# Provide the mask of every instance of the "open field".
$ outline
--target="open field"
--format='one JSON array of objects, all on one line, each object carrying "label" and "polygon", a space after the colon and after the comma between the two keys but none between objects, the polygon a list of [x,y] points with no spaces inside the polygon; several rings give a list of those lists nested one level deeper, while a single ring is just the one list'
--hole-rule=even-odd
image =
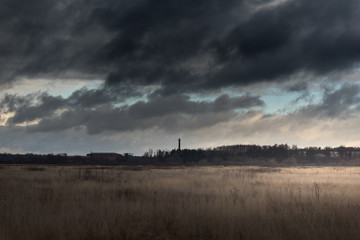
[{"label": "open field", "polygon": [[112,168],[96,167],[14,166],[0,166],[0,240],[15,239],[29,240],[62,239],[70,240],[87,239],[182,239],[278,239],[360,239],[360,168],[342,167],[308,168],[217,167],[181,168],[157,169],[134,167],[116,167]]}]

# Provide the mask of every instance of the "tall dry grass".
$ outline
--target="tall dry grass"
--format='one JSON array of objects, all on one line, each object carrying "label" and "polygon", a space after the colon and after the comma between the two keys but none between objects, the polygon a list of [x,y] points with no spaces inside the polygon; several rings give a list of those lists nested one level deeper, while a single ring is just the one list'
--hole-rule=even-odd
[{"label": "tall dry grass", "polygon": [[17,239],[25,240],[58,239],[178,239],[277,239],[359,239],[360,233],[360,168],[273,168],[249,167],[214,167],[161,169],[116,167],[112,168],[93,167],[3,166],[0,170],[0,240]]}]

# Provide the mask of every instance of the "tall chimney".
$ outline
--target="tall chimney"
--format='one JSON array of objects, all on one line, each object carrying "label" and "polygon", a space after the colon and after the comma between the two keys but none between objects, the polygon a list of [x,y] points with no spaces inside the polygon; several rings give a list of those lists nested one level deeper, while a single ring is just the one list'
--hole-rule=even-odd
[{"label": "tall chimney", "polygon": [[181,139],[179,137],[178,142],[178,151],[182,150],[181,149]]}]

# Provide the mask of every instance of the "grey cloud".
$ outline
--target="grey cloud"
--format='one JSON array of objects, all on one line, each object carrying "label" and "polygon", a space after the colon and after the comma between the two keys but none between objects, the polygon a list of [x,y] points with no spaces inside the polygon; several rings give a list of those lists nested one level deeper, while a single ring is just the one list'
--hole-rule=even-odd
[{"label": "grey cloud", "polygon": [[219,110],[228,110],[242,108],[246,108],[259,106],[263,106],[266,104],[257,96],[253,96],[249,94],[240,97],[236,97],[232,98],[225,94],[216,99],[214,102],[214,109]]},{"label": "grey cloud", "polygon": [[40,119],[48,118],[52,118],[54,114],[56,115],[56,110],[77,110],[74,112],[79,112],[85,109],[92,109],[106,105],[120,104],[130,97],[138,97],[142,95],[138,90],[131,88],[116,87],[118,88],[109,88],[102,86],[102,87],[95,89],[82,88],[73,92],[67,99],[60,96],[53,96],[46,93],[37,92],[22,96],[6,94],[0,102],[0,108],[4,111],[14,113],[14,116],[8,119],[7,124],[10,125],[18,124]]},{"label": "grey cloud", "polygon": [[293,84],[291,84],[285,87],[285,89],[291,92],[297,92],[304,91],[308,90],[308,82],[304,81],[300,81],[302,82],[297,82]]},{"label": "grey cloud", "polygon": [[187,96],[182,96],[156,97],[150,98],[147,102],[139,101],[133,104],[120,107],[115,107],[111,104],[107,104],[94,108],[83,108],[85,109],[70,108],[58,116],[54,116],[44,117],[38,124],[30,126],[27,129],[32,132],[45,131],[59,131],[71,128],[85,127],[90,134],[98,134],[105,131],[130,131],[138,129],[149,129],[154,128],[164,129],[168,131],[173,131],[182,129],[187,130],[197,127],[206,127],[223,121],[227,121],[236,116],[235,109],[249,109],[255,107],[260,107],[265,104],[259,97],[247,94],[239,97],[230,97],[226,94],[219,97],[212,102],[202,101],[193,101]]},{"label": "grey cloud", "polygon": [[65,103],[63,99],[60,97],[56,97],[45,94],[43,94],[37,98],[38,102],[40,102],[38,105],[34,106],[23,105],[19,107],[16,111],[15,115],[8,120],[7,124],[11,124],[9,125],[15,124],[36,120],[36,119],[41,118],[52,116],[57,109],[64,107]]},{"label": "grey cloud", "polygon": [[214,102],[208,102],[202,101],[200,102],[190,101],[188,96],[182,95],[178,96],[156,97],[147,102],[140,101],[129,107],[129,114],[138,117],[161,116],[172,113],[179,113],[194,114],[208,112],[219,112],[232,110],[240,108],[247,108],[259,106],[263,106],[264,102],[257,96],[253,96],[248,94],[244,96],[238,97],[229,97],[228,95],[224,94],[214,100]]},{"label": "grey cloud", "polygon": [[321,103],[317,104],[312,104],[305,107],[299,110],[296,114],[302,117],[307,117],[311,118],[315,117],[326,118],[345,118],[350,117],[352,113],[356,112],[360,107],[360,89],[359,85],[349,84],[344,84],[340,89],[334,90],[330,89],[326,89]]},{"label": "grey cloud", "polygon": [[[199,1],[151,0],[123,1],[106,0],[78,1],[55,0],[49,1],[38,0],[36,4],[29,4],[21,0],[2,0],[2,9],[0,13],[0,33],[3,37],[0,41],[0,74],[2,83],[22,77],[43,77],[50,78],[59,77],[80,77],[90,79],[99,78],[106,79],[108,86],[140,86],[159,85],[158,94],[169,95],[213,90],[234,85],[243,85],[267,81],[284,81],[300,70],[317,75],[329,74],[351,68],[360,58],[360,33],[357,27],[359,19],[359,2],[354,0],[336,1],[290,0],[284,3],[255,11],[250,1],[221,0]],[[270,2],[256,0],[255,5]]]},{"label": "grey cloud", "polygon": [[9,118],[6,124],[11,126],[12,125],[22,123],[39,119],[45,117],[51,117],[55,111],[65,106],[65,102],[63,98],[59,96],[52,96],[45,93],[33,93],[25,96],[21,96],[6,94],[4,98],[0,101],[0,106],[3,111],[10,113],[14,113],[14,116]]},{"label": "grey cloud", "polygon": [[127,112],[120,109],[111,108],[106,110],[102,109],[91,110],[79,112],[71,111],[64,113],[59,117],[50,119],[43,119],[39,124],[27,127],[28,132],[45,132],[62,131],[68,129],[80,127],[86,127],[88,134],[99,134],[103,132],[113,131],[122,132],[151,129],[155,128],[165,130],[169,132],[180,131],[188,131],[192,129],[201,128],[211,126],[221,122],[228,121],[236,115],[232,112],[213,113],[213,112],[191,115],[183,114],[179,113],[162,116],[157,116],[145,118],[135,118],[127,114]]},{"label": "grey cloud", "polygon": [[29,94],[25,96],[20,96],[8,94],[7,93],[0,103],[0,107],[3,109],[5,109],[9,112],[13,112],[17,110],[19,108],[23,106],[30,106],[36,97],[36,94]]},{"label": "grey cloud", "polygon": [[[356,1],[348,0],[344,2],[332,1],[290,1],[272,8],[266,8],[238,21],[224,17],[222,22],[227,28],[217,28],[218,11],[209,19],[200,14],[197,22],[189,22],[187,34],[191,35],[191,45],[188,41],[187,35],[177,29],[177,16],[182,16],[186,27],[187,15],[178,15],[163,24],[157,18],[146,21],[136,22],[138,11],[128,13],[127,18],[132,19],[131,26],[137,26],[140,34],[132,43],[131,47],[123,47],[128,45],[122,37],[111,49],[117,47],[124,48],[128,51],[117,54],[113,51],[109,52],[116,55],[118,63],[122,63],[122,59],[134,59],[135,66],[126,68],[113,74],[108,82],[115,83],[121,83],[129,79],[138,84],[149,84],[158,83],[162,84],[164,93],[169,93],[181,91],[197,91],[205,89],[212,89],[234,85],[240,85],[263,81],[284,80],[293,74],[302,71],[320,75],[352,68],[353,64],[359,60],[357,23],[359,6]],[[178,69],[180,64],[207,52],[210,64],[207,72],[202,74],[196,73],[190,68],[185,67]],[[175,42],[163,37],[171,37],[174,31],[178,31]],[[156,36],[153,41],[140,41],[148,35]],[[125,29],[126,23],[119,20],[118,31]],[[165,3],[159,3],[164,5],[163,10],[172,5],[172,0]],[[157,52],[152,52],[153,46],[159,43],[164,47],[156,47]],[[196,28],[200,35],[192,34],[191,30]],[[149,13],[158,11],[155,5]],[[163,29],[155,35],[154,30]],[[201,26],[210,26],[211,31]],[[231,12],[230,7],[222,10]],[[172,28],[165,28],[173,23]],[[144,20],[149,16],[145,13]],[[218,32],[216,36],[211,33]],[[182,13],[180,8],[177,13]],[[233,7],[238,5],[232,3]]]},{"label": "grey cloud", "polygon": [[[217,0],[198,1],[154,0],[119,1],[111,0],[70,1],[62,0],[38,0],[35,4],[20,0],[0,0],[1,6],[0,15],[0,83],[7,83],[23,77],[28,78],[42,77],[47,79],[68,78],[105,79],[105,86],[97,90],[77,90],[64,104],[73,108],[94,108],[109,103],[120,102],[132,97],[141,95],[137,89],[155,85],[157,90],[147,90],[149,94],[170,98],[189,93],[201,93],[218,90],[225,87],[248,85],[259,82],[286,81],[299,72],[309,73],[315,77],[351,69],[360,59],[359,2],[355,0],[336,1],[290,0],[283,3],[255,11],[257,5],[271,2],[266,0],[253,1]],[[31,112],[24,112],[23,116],[33,114],[29,119],[53,113],[53,110],[43,111],[33,108]],[[290,92],[306,90],[306,84],[300,80],[289,88]],[[202,111],[202,107],[195,108],[192,104],[188,111]],[[14,122],[21,122],[24,118],[19,115],[14,118]],[[235,103],[225,103],[231,109]],[[181,103],[186,104],[186,99],[179,99]],[[132,108],[142,108],[140,103]],[[54,109],[62,107],[55,104]]]},{"label": "grey cloud", "polygon": [[[90,1],[66,1],[56,0],[46,1],[40,0],[30,3],[26,1],[18,0],[1,0],[0,23],[0,31],[2,38],[0,41],[0,63],[1,61],[0,74],[2,83],[15,80],[20,77],[32,78],[33,77],[48,77],[46,78],[64,77],[99,76],[101,70],[97,69],[95,65],[88,66],[91,61],[91,56],[94,52],[95,46],[100,44],[107,40],[105,33],[92,25],[82,24],[84,19],[89,17],[89,7],[92,11],[94,2]],[[82,25],[81,30],[78,28]]]},{"label": "grey cloud", "polygon": [[95,89],[89,89],[85,87],[81,89],[74,91],[66,100],[69,106],[73,107],[90,108],[96,107],[105,104],[120,103],[131,97],[139,97],[143,95],[143,93],[132,86],[119,86],[111,88],[106,86],[102,86]]},{"label": "grey cloud", "polygon": [[247,21],[238,25],[228,36],[226,40],[218,43],[219,59],[226,63],[225,67],[213,75],[211,82],[214,87],[223,86],[227,84],[249,84],[260,81],[283,80],[300,70],[318,75],[331,73],[353,67],[353,63],[359,61],[359,37],[356,22],[358,16],[359,4],[355,1],[340,2],[336,1],[305,1],[290,1],[277,7],[262,10],[256,13]]}]

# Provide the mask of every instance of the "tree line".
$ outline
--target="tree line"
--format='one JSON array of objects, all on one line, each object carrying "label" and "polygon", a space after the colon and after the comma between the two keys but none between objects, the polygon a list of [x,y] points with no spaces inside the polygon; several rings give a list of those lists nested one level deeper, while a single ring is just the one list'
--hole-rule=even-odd
[{"label": "tree line", "polygon": [[231,145],[221,146],[214,148],[203,149],[163,150],[155,150],[150,149],[141,156],[134,156],[130,154],[117,154],[117,158],[105,156],[95,158],[87,156],[69,156],[65,153],[59,154],[12,154],[6,153],[0,154],[0,164],[62,164],[66,165],[71,164],[76,165],[87,164],[110,165],[274,165],[278,164],[293,165],[315,165],[330,165],[334,164],[339,165],[360,165],[360,147],[349,147],[341,146],[333,148],[329,147],[322,148],[318,147],[312,147],[300,148],[295,145],[291,146],[284,144],[276,144],[274,145]]}]

